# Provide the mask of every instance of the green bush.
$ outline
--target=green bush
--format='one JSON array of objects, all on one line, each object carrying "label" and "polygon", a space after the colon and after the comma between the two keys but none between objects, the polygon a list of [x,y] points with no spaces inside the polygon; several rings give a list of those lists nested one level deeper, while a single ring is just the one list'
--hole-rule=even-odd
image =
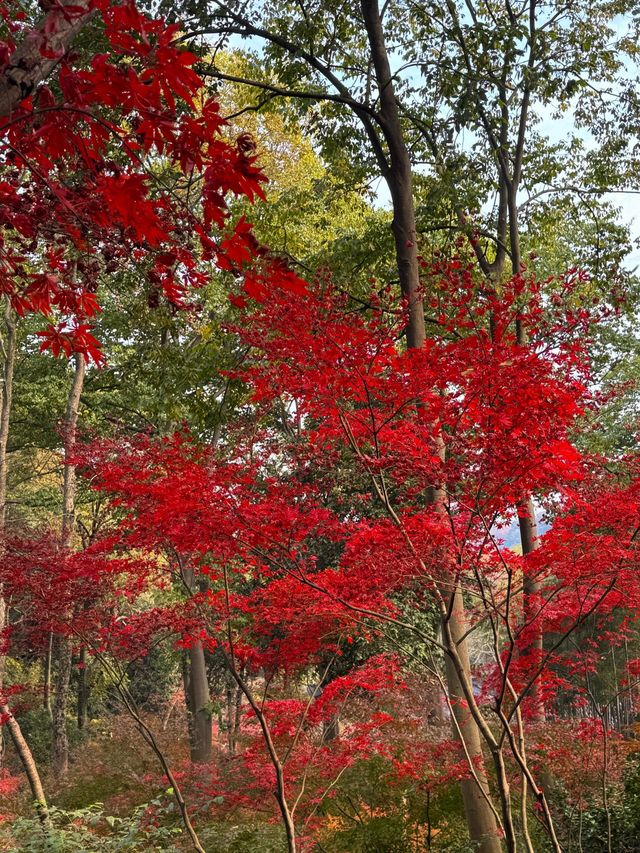
[{"label": "green bush", "polygon": [[[611,834],[611,849],[619,853],[640,853],[640,762],[635,754],[627,765],[623,788],[620,792],[610,791],[609,818]],[[608,849],[608,823],[606,810],[600,805],[592,805],[581,812],[576,809],[566,809],[565,821],[566,829],[565,849],[569,852],[582,850],[591,853],[605,853]]]},{"label": "green bush", "polygon": [[257,824],[253,825],[224,823],[220,824],[210,825],[198,831],[199,838],[206,850],[216,853],[282,853],[286,848],[284,833],[279,826],[273,826],[266,824]]},{"label": "green bush", "polygon": [[[19,715],[19,720],[22,732],[29,745],[37,765],[46,765],[50,762],[51,750],[51,722],[48,712],[43,708],[33,708]],[[84,736],[83,732],[78,729],[75,718],[68,714],[66,721],[67,733],[71,750],[83,742]]]},{"label": "green bush", "polygon": [[389,762],[380,757],[357,763],[343,775],[333,797],[325,800],[321,809],[327,818],[333,818],[334,828],[322,836],[322,848],[330,853],[406,853],[410,851],[427,850],[430,841],[432,850],[466,853],[473,850],[468,841],[459,786],[453,784],[439,789],[437,793],[428,796],[425,790],[417,786],[410,780],[398,779]]},{"label": "green bush", "polygon": [[50,810],[52,825],[51,831],[45,832],[38,820],[33,818],[20,818],[15,821],[11,830],[15,853],[120,853],[124,851],[162,851],[166,853],[178,853],[173,841],[183,831],[179,827],[162,825],[170,808],[157,800],[150,804],[159,820],[148,821],[148,805],[138,807],[131,816],[119,817],[105,814],[101,803],[73,811],[65,811],[54,808]]}]

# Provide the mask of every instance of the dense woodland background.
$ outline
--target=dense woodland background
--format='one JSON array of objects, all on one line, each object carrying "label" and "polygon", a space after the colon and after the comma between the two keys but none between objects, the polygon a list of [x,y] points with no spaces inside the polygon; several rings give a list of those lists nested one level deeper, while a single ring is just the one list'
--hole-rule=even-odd
[{"label": "dense woodland background", "polygon": [[1,652],[0,849],[10,851],[440,851],[640,851],[640,603],[638,409],[640,279],[634,202],[640,196],[638,50],[640,6],[628,0],[394,2],[322,0],[134,4],[103,1],[0,3],[0,212],[0,514]]}]

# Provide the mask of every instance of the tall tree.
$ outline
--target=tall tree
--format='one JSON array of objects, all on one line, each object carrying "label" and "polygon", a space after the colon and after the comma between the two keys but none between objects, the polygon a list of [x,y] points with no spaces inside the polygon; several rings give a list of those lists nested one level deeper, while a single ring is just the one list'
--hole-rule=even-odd
[{"label": "tall tree", "polygon": [[[62,551],[69,552],[75,508],[75,470],[72,454],[86,359],[102,365],[104,359],[90,325],[101,307],[95,294],[101,276],[144,263],[147,284],[175,310],[183,306],[187,290],[204,285],[212,267],[229,270],[242,263],[253,243],[242,220],[234,228],[227,195],[260,196],[263,177],[250,154],[219,135],[224,122],[212,100],[193,101],[203,84],[191,67],[197,58],[174,44],[176,28],[140,14],[131,2],[49,6],[42,21],[35,21],[22,12],[13,23],[11,10],[3,6],[2,72],[0,76],[0,150],[3,172],[2,203],[4,232],[0,237],[0,259],[8,313],[41,315],[45,328],[40,330],[41,350],[75,359],[75,373],[67,404],[63,494]],[[65,718],[72,652],[68,629],[59,632],[55,706],[53,710],[53,762],[57,773],[64,774],[68,759]],[[88,51],[69,51],[75,35],[90,22],[107,53],[95,54],[95,41]],[[203,192],[192,209],[187,189],[197,174]],[[12,734],[18,724],[3,698],[3,709]],[[212,229],[225,232],[218,241],[209,236]],[[25,758],[26,774],[33,776]],[[6,465],[1,473],[6,485]],[[28,756],[20,741],[21,755]]]},{"label": "tall tree", "polygon": [[[3,367],[2,374],[2,390],[0,410],[0,535],[4,537],[6,529],[8,491],[7,492],[8,474],[8,443],[12,405],[14,372],[17,342],[16,341],[16,319],[9,302],[5,299],[4,323],[5,327],[2,342]],[[4,638],[7,621],[7,607],[2,589],[0,586],[0,637]],[[3,690],[5,662],[4,651],[0,649],[0,694]],[[0,729],[0,767],[4,762],[4,740]]]},{"label": "tall tree", "polygon": [[[79,411],[85,376],[85,356],[76,352],[73,361],[74,365],[72,381],[67,401],[67,407],[63,425],[64,436],[63,483],[60,550],[68,551],[73,547],[74,524],[76,509],[76,467],[74,458]],[[52,768],[57,777],[64,777],[68,771],[69,751],[66,716],[72,668],[72,637],[60,634],[57,638],[54,660],[56,673],[54,683],[54,700],[52,710]],[[67,621],[72,622],[72,614],[67,614]]]},{"label": "tall tree", "polygon": [[[627,169],[605,171],[596,167],[599,155],[582,151],[579,135],[565,145],[546,139],[536,129],[540,111],[573,109],[583,126],[590,126],[584,107],[597,90],[600,104],[610,114],[617,106],[617,96],[611,92],[626,82],[627,66],[636,54],[626,32],[620,33],[613,16],[631,10],[632,4],[560,7],[531,0],[520,5],[446,2],[444,6],[361,2],[359,10],[343,2],[254,4],[241,8],[217,0],[196,12],[206,32],[246,37],[262,61],[262,74],[243,80],[259,94],[258,104],[276,98],[294,99],[303,109],[314,103],[319,114],[310,126],[330,158],[338,139],[351,154],[353,172],[362,176],[377,169],[386,181],[393,206],[393,223],[398,271],[402,291],[411,306],[421,297],[416,230],[462,232],[491,288],[499,286],[503,276],[521,273],[523,213],[528,217],[549,197],[568,197],[584,202],[584,208],[603,207],[599,199],[605,191],[630,189]],[[519,508],[522,553],[531,554],[539,544],[534,499],[529,495]],[[422,204],[416,214],[415,173],[426,166],[434,179],[426,187],[445,204]],[[536,584],[532,575],[527,581],[528,610],[535,608]],[[207,72],[221,79],[230,76],[216,67],[215,56]],[[519,347],[525,344],[523,324],[517,319]],[[420,322],[408,326],[408,345],[423,339],[410,340]],[[537,636],[532,645],[542,653],[542,636]],[[612,131],[609,125],[605,147],[611,147]],[[538,701],[540,717],[544,717],[544,705]]]}]

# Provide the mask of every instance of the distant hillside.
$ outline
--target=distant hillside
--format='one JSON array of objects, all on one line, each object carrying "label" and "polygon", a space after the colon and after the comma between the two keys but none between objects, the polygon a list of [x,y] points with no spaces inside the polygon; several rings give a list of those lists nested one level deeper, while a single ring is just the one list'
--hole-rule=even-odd
[{"label": "distant hillside", "polygon": [[[493,534],[499,539],[501,539],[506,547],[520,552],[520,537],[518,524],[515,521],[509,528],[505,528],[498,530],[494,529]],[[538,519],[538,533],[542,534],[549,530],[551,525],[547,522]]]}]

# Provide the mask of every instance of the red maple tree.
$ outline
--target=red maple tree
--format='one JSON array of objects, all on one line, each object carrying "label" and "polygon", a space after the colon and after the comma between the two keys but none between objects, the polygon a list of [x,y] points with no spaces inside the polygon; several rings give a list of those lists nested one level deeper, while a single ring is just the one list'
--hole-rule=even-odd
[{"label": "red maple tree", "polygon": [[[233,147],[219,136],[223,121],[193,68],[197,57],[179,47],[179,27],[143,16],[132,3],[96,2],[52,5],[37,27],[2,6],[6,32],[0,51],[3,67],[0,205],[5,224],[0,244],[0,289],[18,314],[37,313],[46,318],[41,348],[102,361],[90,320],[99,309],[98,284],[103,275],[134,264],[145,273],[153,297],[186,306],[214,268],[234,271],[241,284],[232,298],[241,318],[233,329],[252,355],[236,376],[251,388],[251,401],[218,448],[206,448],[183,432],[163,440],[110,441],[84,449],[78,457],[123,517],[117,534],[73,555],[49,539],[4,541],[0,564],[2,583],[26,616],[20,632],[54,631],[79,639],[103,660],[128,660],[162,638],[219,656],[245,698],[243,763],[251,802],[275,798],[292,852],[310,825],[344,769],[374,750],[426,786],[441,755],[427,736],[414,738],[415,750],[399,749],[398,725],[385,693],[402,690],[402,657],[431,672],[456,727],[462,713],[475,721],[494,775],[490,790],[480,761],[466,761],[463,732],[439,780],[473,778],[493,810],[508,849],[515,849],[514,799],[531,793],[554,850],[560,850],[551,806],[540,779],[546,764],[562,774],[562,756],[537,736],[536,704],[542,696],[551,726],[560,696],[583,701],[597,661],[586,653],[572,661],[566,641],[590,620],[603,638],[616,609],[624,608],[630,622],[638,614],[637,549],[640,485],[634,460],[625,460],[622,477],[578,451],[572,438],[591,399],[585,344],[591,317],[560,298],[547,305],[544,287],[522,275],[489,292],[461,262],[437,264],[424,274],[435,332],[420,348],[403,348],[407,308],[384,292],[357,306],[325,280],[307,283],[257,245],[246,220],[230,221],[228,195],[261,196],[264,179],[244,138]],[[500,533],[531,495],[547,507],[554,525],[526,560],[501,544]],[[392,630],[398,653],[370,656],[303,696],[299,686],[309,673],[327,672],[355,640],[385,645]],[[71,51],[71,39],[81,26],[99,26],[106,50],[91,56]],[[173,584],[185,593],[171,604],[135,609],[141,592]],[[485,660],[475,673],[465,667],[459,648],[484,636]],[[449,619],[460,595],[468,602],[466,633],[453,637]],[[456,672],[461,696],[443,690],[441,658]],[[323,736],[339,712],[347,722],[343,737]],[[559,286],[569,296],[581,277],[573,270]],[[590,745],[601,722],[582,727]],[[525,605],[525,580],[536,580]],[[526,756],[533,736],[535,762]]]},{"label": "red maple tree", "polygon": [[[635,615],[639,591],[637,581],[638,482],[630,466],[625,486],[606,473],[601,460],[582,455],[571,440],[583,410],[596,404],[589,394],[585,336],[591,319],[583,311],[545,306],[542,286],[521,276],[507,283],[501,296],[481,290],[470,270],[458,264],[435,269],[433,282],[439,329],[419,351],[399,347],[405,309],[390,298],[361,312],[324,280],[310,286],[275,262],[268,269],[250,273],[238,304],[244,317],[234,330],[254,353],[238,375],[252,388],[252,414],[231,428],[223,448],[206,449],[182,433],[160,442],[108,443],[87,451],[95,486],[110,493],[126,514],[120,540],[124,547],[174,555],[167,562],[179,580],[187,565],[196,581],[176,611],[176,630],[187,645],[195,639],[222,654],[260,725],[270,765],[264,788],[275,793],[293,850],[300,769],[285,739],[322,716],[323,694],[308,700],[277,697],[291,679],[314,670],[356,636],[383,638],[389,625],[401,631],[404,653],[437,674],[436,658],[442,653],[458,667],[465,698],[444,697],[452,709],[457,701],[477,722],[495,771],[495,808],[506,839],[513,838],[513,788],[530,789],[553,845],[558,846],[552,811],[539,776],[541,758],[528,762],[525,742],[538,725],[532,687],[539,685],[552,727],[556,697],[566,689],[567,639],[591,619],[604,629],[616,607]],[[525,558],[501,545],[500,529],[515,519],[516,507],[531,493],[553,513],[554,523],[536,553]],[[488,658],[475,674],[460,668],[456,641],[445,631],[453,593],[460,585],[469,604],[467,638],[483,634]],[[258,702],[248,681],[262,678],[277,694]],[[525,577],[536,578],[536,600],[522,606]],[[513,331],[516,318],[528,325],[528,342],[518,345]],[[542,650],[532,647],[531,637],[539,632],[549,639]],[[580,278],[572,272],[562,284],[569,294]],[[436,614],[446,626],[440,638],[434,630]],[[436,503],[426,497],[435,488],[443,497]],[[334,748],[334,771],[340,770],[339,749]]]}]

